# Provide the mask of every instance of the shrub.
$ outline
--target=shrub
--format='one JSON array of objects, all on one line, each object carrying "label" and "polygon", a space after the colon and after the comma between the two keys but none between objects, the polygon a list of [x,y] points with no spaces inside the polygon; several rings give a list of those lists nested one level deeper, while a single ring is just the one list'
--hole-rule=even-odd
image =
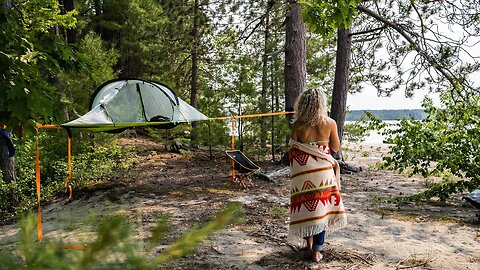
[{"label": "shrub", "polygon": [[448,198],[450,194],[466,191],[471,191],[480,187],[480,137],[480,100],[478,96],[470,95],[465,98],[458,96],[453,97],[444,95],[442,99],[445,108],[437,108],[433,106],[431,101],[427,100],[424,104],[428,116],[421,121],[409,120],[401,120],[399,129],[388,131],[389,136],[394,144],[391,148],[392,156],[384,158],[386,165],[399,170],[412,169],[413,173],[425,176],[449,172],[461,180],[455,181],[450,177],[444,177],[443,181],[433,185],[426,191],[413,197],[417,199],[428,199],[434,197],[444,200]]},{"label": "shrub", "polygon": [[[72,156],[73,177],[70,183],[78,187],[85,186],[90,181],[95,181],[113,178],[117,175],[122,175],[137,162],[136,158],[132,149],[119,147],[114,136],[107,134],[101,134],[91,141],[87,138],[81,139],[80,134],[74,134]],[[19,214],[31,208],[36,204],[35,165],[35,137],[30,135],[15,141],[16,150],[15,165],[17,176],[16,181],[8,185],[0,182],[0,220],[7,222],[12,220]],[[67,159],[67,137],[65,131],[43,131],[39,131],[39,142],[41,177],[41,196],[42,200],[51,198],[60,192],[65,192],[64,183],[68,168]]]}]

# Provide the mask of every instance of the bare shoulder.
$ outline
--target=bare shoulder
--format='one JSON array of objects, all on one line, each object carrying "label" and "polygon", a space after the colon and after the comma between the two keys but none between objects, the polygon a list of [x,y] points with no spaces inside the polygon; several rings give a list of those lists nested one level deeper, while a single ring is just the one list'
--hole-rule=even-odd
[{"label": "bare shoulder", "polygon": [[333,119],[329,117],[324,118],[326,119],[326,121],[327,125],[331,127],[335,127],[336,128],[337,126],[336,121]]}]

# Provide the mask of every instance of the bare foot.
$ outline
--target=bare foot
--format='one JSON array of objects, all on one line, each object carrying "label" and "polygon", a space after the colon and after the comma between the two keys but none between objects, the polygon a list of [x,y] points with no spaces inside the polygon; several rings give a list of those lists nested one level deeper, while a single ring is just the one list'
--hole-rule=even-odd
[{"label": "bare foot", "polygon": [[313,261],[318,263],[319,262],[323,259],[323,255],[319,252],[321,251],[318,251],[314,250],[312,254],[312,259]]},{"label": "bare foot", "polygon": [[307,242],[307,248],[308,250],[312,250],[313,244],[313,236],[309,236],[311,237],[305,238]]}]

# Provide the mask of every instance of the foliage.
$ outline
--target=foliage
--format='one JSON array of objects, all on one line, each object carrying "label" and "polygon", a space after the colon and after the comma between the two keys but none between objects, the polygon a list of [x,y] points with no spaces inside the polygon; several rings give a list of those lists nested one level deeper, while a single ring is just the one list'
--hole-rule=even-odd
[{"label": "foliage", "polygon": [[325,37],[317,34],[311,33],[308,35],[307,50],[307,81],[308,83],[307,88],[320,88],[331,97],[331,89],[333,89],[334,74],[335,68],[335,59],[334,40],[331,36]]},{"label": "foliage", "polygon": [[428,199],[435,196],[443,200],[448,199],[449,194],[473,190],[480,187],[480,143],[478,135],[480,131],[480,100],[478,96],[469,95],[463,100],[455,90],[442,96],[444,108],[435,108],[430,101],[424,101],[425,110],[428,114],[427,118],[419,121],[415,120],[401,120],[399,128],[388,132],[390,138],[394,144],[391,149],[392,156],[385,158],[386,165],[401,171],[410,168],[414,174],[420,174],[426,177],[433,174],[439,174],[447,172],[446,176],[453,175],[461,180],[456,181],[444,176],[444,181],[432,185],[428,190],[414,197],[418,199]]},{"label": "foliage", "polygon": [[362,141],[368,135],[367,133],[372,130],[377,130],[379,131],[385,127],[386,125],[382,120],[378,118],[373,114],[369,112],[365,111],[362,116],[358,118],[355,122],[351,123],[344,124],[344,137],[346,141],[353,142],[357,142]]},{"label": "foliage", "polygon": [[66,98],[65,103],[69,103],[68,109],[74,114],[74,118],[80,117],[89,110],[90,100],[91,96],[98,86],[107,81],[116,77],[118,72],[113,69],[119,58],[119,54],[117,50],[113,48],[107,50],[100,36],[92,32],[88,32],[79,43],[77,56],[87,68],[77,71],[64,71],[59,74],[60,86],[66,93]]},{"label": "foliage", "polygon": [[343,140],[344,140],[348,142],[359,142],[363,141],[366,136],[367,138],[368,132],[369,130],[364,127],[356,122],[352,122],[354,123],[345,123],[343,128],[344,128]]},{"label": "foliage", "polygon": [[0,73],[2,77],[0,84],[0,103],[4,112],[9,112],[8,122],[17,127],[21,124],[28,127],[33,127],[32,119],[45,122],[54,121],[61,116],[55,88],[52,84],[52,77],[61,70],[77,68],[80,64],[73,50],[59,36],[53,35],[48,31],[54,26],[69,28],[74,27],[76,11],[61,14],[57,0],[35,0],[33,1],[11,1],[16,9],[11,9],[4,7],[0,8]]},{"label": "foliage", "polygon": [[458,1],[421,1],[399,0],[385,0],[381,1],[362,1],[357,7],[361,7],[361,11],[351,25],[352,47],[351,83],[361,82],[356,91],[367,84],[375,87],[379,95],[388,96],[395,90],[404,90],[407,97],[412,97],[420,89],[439,92],[449,88],[478,89],[479,83],[471,79],[480,67],[478,60],[474,53],[475,40],[479,38],[478,23],[480,19],[473,11],[479,8],[479,2],[475,0],[467,0],[458,5]]},{"label": "foliage", "polygon": [[[73,148],[72,159],[73,169],[71,182],[75,188],[83,187],[91,181],[98,181],[123,175],[137,161],[131,149],[119,147],[111,134],[106,142],[92,146],[90,141],[83,140],[75,141],[76,135],[72,141]],[[35,173],[35,137],[24,137],[21,141],[16,140],[16,156],[15,163],[17,175],[16,181],[8,185],[0,182],[0,216],[2,220],[7,221],[14,220],[17,216],[36,204]],[[67,172],[67,136],[65,131],[51,132],[40,129],[39,136],[41,179],[42,186],[41,188],[42,200],[49,199],[57,194],[65,192],[64,183]],[[103,138],[96,138],[95,141],[99,142]],[[103,137],[108,135],[99,135],[96,137]]]},{"label": "foliage", "polygon": [[48,241],[36,243],[35,217],[31,214],[23,219],[21,223],[20,244],[17,252],[9,254],[4,251],[0,254],[0,269],[7,269],[11,270],[20,269],[154,269],[155,266],[186,255],[192,252],[196,246],[203,242],[208,235],[238,221],[242,210],[238,204],[229,204],[208,222],[190,229],[177,240],[170,244],[168,248],[152,258],[148,258],[153,248],[164,236],[168,229],[167,218],[161,218],[153,229],[153,233],[145,250],[139,250],[131,235],[131,228],[124,217],[118,216],[110,216],[99,222],[97,235],[94,241],[90,243],[85,243],[83,251],[63,249],[64,243],[60,242]]},{"label": "foliage", "polygon": [[336,32],[337,29],[345,29],[349,28],[358,13],[357,6],[363,0],[327,0],[329,1],[321,0],[304,0],[300,2],[304,5],[303,12],[304,19],[311,31],[326,37],[331,35]]}]

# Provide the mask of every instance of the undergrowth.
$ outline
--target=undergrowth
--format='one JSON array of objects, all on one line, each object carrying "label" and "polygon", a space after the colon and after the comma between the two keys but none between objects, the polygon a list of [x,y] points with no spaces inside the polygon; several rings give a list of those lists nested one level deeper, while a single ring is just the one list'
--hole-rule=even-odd
[{"label": "undergrowth", "polygon": [[[119,146],[114,136],[107,134],[98,134],[93,138],[78,133],[73,135],[72,144],[72,178],[69,183],[75,188],[84,187],[92,181],[99,181],[121,177],[138,161],[132,148],[126,148]],[[37,204],[35,169],[36,143],[33,134],[20,139],[15,139],[16,153],[15,157],[16,181],[9,184],[0,181],[0,217],[1,223],[11,222]],[[67,147],[67,134],[63,131],[43,131],[39,131],[39,145],[41,180],[41,200],[47,200],[59,195],[65,196],[66,189],[64,185],[68,170]]]},{"label": "undergrowth", "polygon": [[25,269],[37,270],[44,269],[62,269],[67,270],[74,269],[78,270],[89,269],[152,269],[156,266],[184,256],[192,252],[210,234],[238,221],[242,214],[242,210],[240,204],[229,204],[209,221],[190,229],[160,253],[155,255],[154,249],[168,231],[168,218],[163,217],[158,220],[147,243],[140,248],[132,235],[132,227],[124,216],[109,216],[98,222],[96,237],[90,242],[78,245],[81,249],[70,249],[62,242],[46,240],[40,243],[36,241],[36,221],[34,215],[30,214],[21,220],[20,242],[12,252],[1,251],[0,256],[0,269],[6,269],[10,270]]}]

